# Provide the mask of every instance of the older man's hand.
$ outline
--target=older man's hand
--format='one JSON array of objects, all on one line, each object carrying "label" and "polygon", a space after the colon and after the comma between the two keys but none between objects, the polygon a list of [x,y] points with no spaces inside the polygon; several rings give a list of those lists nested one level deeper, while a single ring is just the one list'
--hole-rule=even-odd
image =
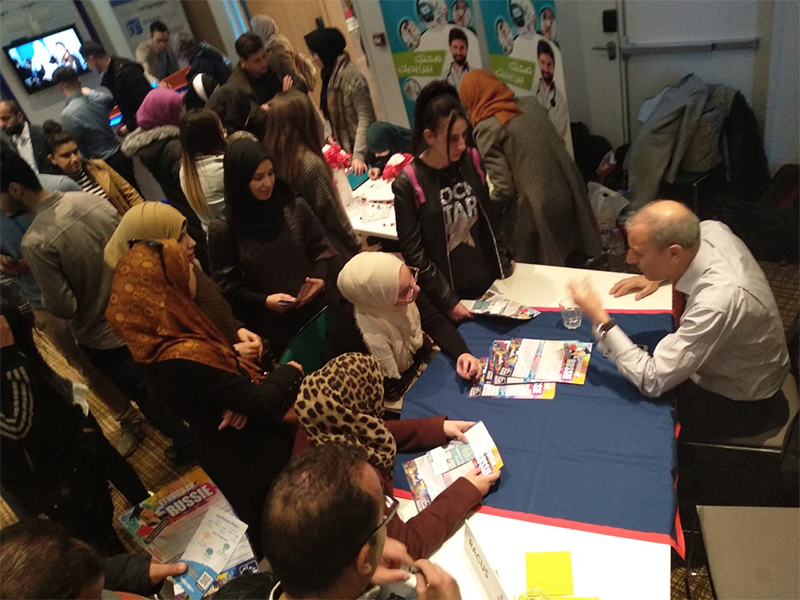
[{"label": "older man's hand", "polygon": [[601,298],[592,285],[586,278],[582,280],[574,280],[570,282],[569,287],[570,292],[573,298],[586,316],[596,325],[606,322],[610,317],[603,307]]}]

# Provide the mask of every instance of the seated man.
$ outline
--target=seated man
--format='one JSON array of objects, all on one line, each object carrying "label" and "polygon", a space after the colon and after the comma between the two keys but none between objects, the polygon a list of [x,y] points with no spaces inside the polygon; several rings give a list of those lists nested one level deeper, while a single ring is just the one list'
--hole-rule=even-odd
[{"label": "seated man", "polygon": [[144,75],[151,84],[155,84],[179,70],[178,56],[169,44],[170,32],[166,24],[161,21],[157,20],[150,23],[150,39],[141,42],[136,50],[136,61],[141,64],[144,69]]},{"label": "seated man", "polygon": [[[408,576],[388,567],[411,564],[411,560],[399,542],[387,539],[385,525],[396,511],[396,501],[384,496],[379,479],[367,461],[365,453],[339,444],[326,444],[314,448],[293,459],[275,481],[266,502],[264,517],[264,550],[278,580],[270,595],[269,599],[332,598],[374,598],[377,591],[374,585],[403,580]],[[412,563],[417,570],[417,597],[444,600],[460,598],[458,586],[454,579],[439,567],[424,559]]]},{"label": "seated man", "polygon": [[575,300],[593,322],[600,349],[644,395],[654,398],[679,385],[678,407],[683,439],[720,439],[753,435],[781,427],[788,415],[788,404],[780,389],[789,370],[789,359],[782,324],[772,292],[761,269],[743,242],[722,223],[714,221],[700,222],[697,216],[680,203],[666,200],[648,204],[633,216],[628,225],[628,262],[639,267],[644,275],[621,282],[612,288],[611,294],[642,289],[649,293],[657,288],[657,281],[670,280],[678,291],[686,295],[686,307],[676,332],[663,338],[650,355],[632,342],[603,308],[601,299],[589,285],[573,282],[570,287]]},{"label": "seated man", "polygon": [[159,590],[165,578],[186,572],[186,564],[181,562],[166,564],[157,563],[147,553],[125,554],[103,559],[88,545],[70,536],[64,527],[50,520],[30,519],[5,527],[0,533],[0,571],[3,577],[2,594],[4,598],[31,599],[35,598],[100,599],[104,589],[150,597]]}]

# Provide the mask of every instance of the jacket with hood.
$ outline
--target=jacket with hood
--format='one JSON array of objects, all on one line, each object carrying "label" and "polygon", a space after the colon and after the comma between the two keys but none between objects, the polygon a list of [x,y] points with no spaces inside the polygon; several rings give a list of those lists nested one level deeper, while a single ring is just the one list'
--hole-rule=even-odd
[{"label": "jacket with hood", "polygon": [[204,73],[213,76],[219,85],[225,84],[230,76],[230,69],[226,63],[224,57],[216,48],[205,42],[200,42],[195,53],[192,57],[189,63],[189,71],[186,79],[191,80],[193,76]]}]

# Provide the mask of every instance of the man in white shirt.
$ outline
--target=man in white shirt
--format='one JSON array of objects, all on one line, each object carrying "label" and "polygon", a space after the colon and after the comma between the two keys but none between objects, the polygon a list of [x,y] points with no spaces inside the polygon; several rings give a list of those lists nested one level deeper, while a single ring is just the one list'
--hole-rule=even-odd
[{"label": "man in white shirt", "polygon": [[42,127],[28,123],[20,107],[16,101],[5,99],[0,101],[0,127],[12,140],[19,154],[31,167],[35,173],[43,172],[48,173],[53,172],[48,163],[44,140],[45,135]]},{"label": "man in white shirt", "polygon": [[610,292],[617,295],[641,289],[637,299],[652,292],[662,280],[671,280],[678,291],[686,295],[686,305],[676,332],[663,338],[650,355],[632,342],[603,308],[600,296],[585,282],[572,282],[570,286],[574,298],[594,324],[600,349],[644,395],[654,398],[684,383],[678,390],[678,413],[687,438],[716,438],[745,437],[780,427],[788,415],[788,405],[780,389],[789,370],[789,359],[782,322],[771,290],[761,269],[743,242],[724,224],[714,221],[701,222],[685,205],[672,201],[658,201],[645,206],[628,222],[628,262],[638,266],[644,275],[622,280]]},{"label": "man in white shirt", "polygon": [[564,95],[557,87],[554,79],[555,61],[555,55],[550,43],[545,40],[540,40],[537,46],[537,53],[540,78],[535,91],[535,96],[539,102],[545,109],[560,138],[565,141],[569,131],[568,107]]},{"label": "man in white shirt", "polygon": [[453,27],[449,33],[449,46],[453,59],[447,69],[445,75],[444,79],[458,90],[462,78],[470,69],[467,59],[468,51],[468,40],[463,30],[457,27]]}]

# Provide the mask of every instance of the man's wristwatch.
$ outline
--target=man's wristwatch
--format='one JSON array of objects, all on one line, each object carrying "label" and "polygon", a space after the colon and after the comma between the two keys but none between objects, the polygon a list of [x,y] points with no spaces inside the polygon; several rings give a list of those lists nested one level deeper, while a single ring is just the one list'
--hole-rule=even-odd
[{"label": "man's wristwatch", "polygon": [[603,341],[606,335],[611,329],[617,325],[616,321],[612,318],[607,321],[599,325],[595,329],[594,334],[598,341]]}]

